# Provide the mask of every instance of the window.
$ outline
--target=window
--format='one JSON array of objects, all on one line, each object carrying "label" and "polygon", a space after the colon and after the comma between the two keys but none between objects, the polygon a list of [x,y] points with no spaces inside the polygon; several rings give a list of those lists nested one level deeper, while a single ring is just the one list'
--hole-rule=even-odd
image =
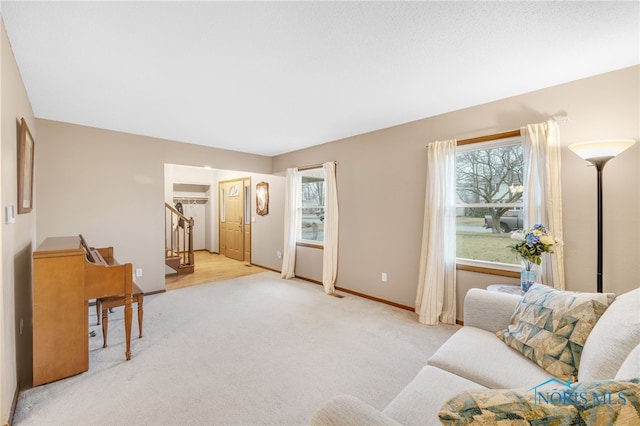
[{"label": "window", "polygon": [[315,169],[304,170],[299,173],[300,185],[299,208],[300,212],[299,216],[300,219],[297,239],[299,243],[306,243],[318,245],[322,245],[324,240],[325,197],[324,172],[323,168],[313,168]]},{"label": "window", "polygon": [[523,170],[524,164],[522,146],[519,136],[498,140],[464,145],[457,148],[456,165],[456,191],[457,195],[456,226],[456,255],[459,263],[473,264],[482,261],[487,267],[498,268],[518,264],[518,259],[507,247],[511,242],[510,233],[523,227]]}]

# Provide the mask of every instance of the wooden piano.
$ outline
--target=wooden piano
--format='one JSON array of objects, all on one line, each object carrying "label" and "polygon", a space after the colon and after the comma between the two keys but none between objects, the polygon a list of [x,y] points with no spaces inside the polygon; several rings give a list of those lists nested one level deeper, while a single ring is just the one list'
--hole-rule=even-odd
[{"label": "wooden piano", "polygon": [[56,237],[48,238],[33,252],[33,385],[37,386],[87,371],[89,367],[89,337],[88,304],[89,300],[125,294],[124,312],[126,345],[125,358],[130,359],[130,347],[132,312],[132,263],[118,264],[113,255],[113,247],[95,249],[89,246],[81,235],[70,237]]}]

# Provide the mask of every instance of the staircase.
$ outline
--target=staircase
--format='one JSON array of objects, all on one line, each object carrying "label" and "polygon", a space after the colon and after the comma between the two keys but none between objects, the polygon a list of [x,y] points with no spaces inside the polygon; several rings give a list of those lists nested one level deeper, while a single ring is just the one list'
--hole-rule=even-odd
[{"label": "staircase", "polygon": [[193,234],[194,218],[188,218],[178,211],[171,205],[165,202],[165,264],[177,272],[177,274],[184,274],[193,273],[195,268],[195,262],[193,246]]}]

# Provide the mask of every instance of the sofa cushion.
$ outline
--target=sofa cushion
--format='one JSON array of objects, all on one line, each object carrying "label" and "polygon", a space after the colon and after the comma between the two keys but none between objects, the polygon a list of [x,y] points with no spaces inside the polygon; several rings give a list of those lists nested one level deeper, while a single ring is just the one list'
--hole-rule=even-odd
[{"label": "sofa cushion", "polygon": [[483,389],[482,386],[455,375],[431,366],[425,366],[417,375],[391,402],[383,411],[385,415],[404,425],[432,425],[438,423],[438,412],[443,403],[452,396],[468,389]]},{"label": "sofa cushion", "polygon": [[501,390],[467,391],[453,397],[444,404],[439,413],[440,421],[446,425],[465,425],[470,423],[482,425],[491,424],[505,424],[578,425],[590,424],[617,425],[632,425],[640,424],[640,403],[637,396],[640,392],[640,384],[629,382],[602,381],[578,383],[573,387],[565,385],[555,389],[542,391],[532,390]]},{"label": "sofa cushion", "polygon": [[520,295],[511,294],[492,291],[476,288],[472,288],[466,294],[464,300],[464,325],[483,329],[494,333],[505,328],[509,325],[514,312],[521,297]]},{"label": "sofa cushion", "polygon": [[359,426],[363,425],[378,426],[401,426],[400,424],[364,402],[355,397],[347,395],[343,395],[333,398],[325,403],[322,407],[315,412],[308,424],[310,426]]},{"label": "sofa cushion", "polygon": [[618,371],[614,379],[617,380],[632,380],[630,379],[640,378],[640,344],[635,347],[627,357]]},{"label": "sofa cushion", "polygon": [[587,339],[583,350],[578,377],[579,381],[590,380],[603,380],[613,378],[628,355],[640,342],[640,288],[618,296],[602,316]]},{"label": "sofa cushion", "polygon": [[569,380],[573,382],[577,380],[583,346],[596,323],[615,298],[613,293],[583,293],[563,291],[539,284],[534,284],[518,304],[510,325],[504,330],[496,334],[508,345],[536,363],[552,375],[564,381]]},{"label": "sofa cushion", "polygon": [[549,378],[549,374],[537,365],[516,351],[507,346],[491,332],[465,325],[446,341],[428,361],[429,365],[438,367],[489,388],[502,388],[531,387]]}]

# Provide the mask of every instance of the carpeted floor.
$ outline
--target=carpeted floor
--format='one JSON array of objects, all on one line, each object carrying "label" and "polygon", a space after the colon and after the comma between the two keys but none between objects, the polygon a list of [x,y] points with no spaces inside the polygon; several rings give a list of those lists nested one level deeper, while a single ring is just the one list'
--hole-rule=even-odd
[{"label": "carpeted floor", "polygon": [[[430,327],[419,324],[413,313],[350,295],[340,298],[326,296],[320,286],[297,280],[282,280],[275,272],[265,273],[173,291],[145,298],[144,337],[138,340],[134,309],[132,360],[124,361],[124,337],[121,307],[110,318],[109,347],[103,349],[100,327],[92,326],[98,335],[90,339],[90,370],[83,374],[21,392],[14,420],[15,425],[296,425],[306,423],[316,408],[329,398],[339,394],[351,394],[380,409],[387,405],[424,365],[430,356],[457,328],[453,326]],[[95,315],[91,312],[90,324],[95,324]]]}]

